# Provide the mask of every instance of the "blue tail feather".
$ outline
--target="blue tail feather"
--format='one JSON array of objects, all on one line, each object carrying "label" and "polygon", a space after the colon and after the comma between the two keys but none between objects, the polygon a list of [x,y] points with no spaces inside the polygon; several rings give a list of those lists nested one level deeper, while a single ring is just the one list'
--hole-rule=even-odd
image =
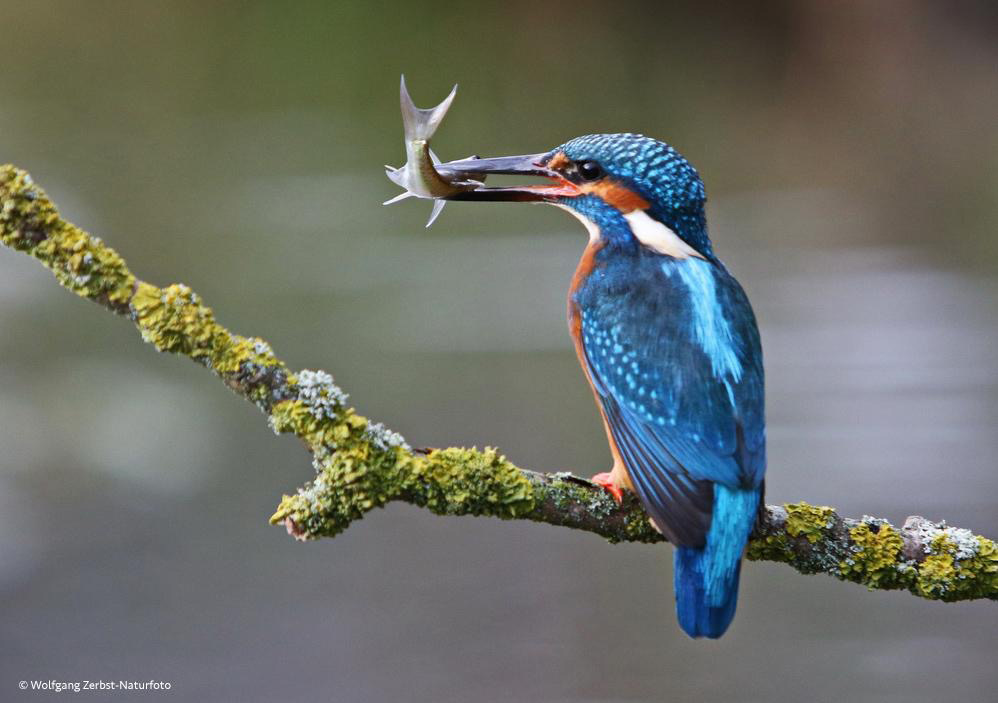
[{"label": "blue tail feather", "polygon": [[674,561],[674,584],[676,599],[677,616],[681,627],[691,637],[717,638],[724,634],[733,618],[736,609],[742,553],[755,521],[761,489],[733,489],[715,483],[712,522],[703,547],[676,547]]}]

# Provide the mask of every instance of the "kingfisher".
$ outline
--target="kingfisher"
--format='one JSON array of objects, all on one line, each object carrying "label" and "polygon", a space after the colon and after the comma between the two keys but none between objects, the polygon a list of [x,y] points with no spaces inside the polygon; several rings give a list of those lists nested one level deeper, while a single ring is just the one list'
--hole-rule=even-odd
[{"label": "kingfisher", "polygon": [[669,144],[637,134],[599,134],[577,137],[547,152],[523,156],[465,159],[440,165],[440,171],[481,181],[489,174],[540,176],[547,182],[513,187],[480,187],[447,196],[447,200],[545,202],[566,210],[582,221],[590,237],[569,285],[568,322],[576,353],[599,408],[613,460],[612,469],[592,478],[620,501],[625,490],[636,493],[655,527],[674,545],[674,586],[678,624],[691,637],[719,638],[727,629],[735,613],[742,555],[763,504],[765,456],[764,377],[760,338],[753,310],[743,288],[715,254],[707,231],[704,184],[694,167]]}]

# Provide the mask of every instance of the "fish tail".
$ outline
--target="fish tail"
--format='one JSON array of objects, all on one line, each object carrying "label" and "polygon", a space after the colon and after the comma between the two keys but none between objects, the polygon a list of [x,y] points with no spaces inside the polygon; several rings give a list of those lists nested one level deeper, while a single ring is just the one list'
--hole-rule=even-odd
[{"label": "fish tail", "polygon": [[404,134],[406,141],[423,140],[429,140],[434,134],[448,110],[456,95],[457,85],[454,86],[446,98],[436,107],[428,109],[420,109],[415,106],[408,92],[403,74],[401,81],[400,90],[400,101],[404,127]]},{"label": "fish tail", "polygon": [[674,559],[674,581],[677,615],[681,628],[691,637],[717,638],[724,634],[733,619],[737,601],[742,553],[756,519],[761,493],[761,488],[734,489],[715,483],[714,490],[714,505],[711,525],[704,547],[676,547]]}]

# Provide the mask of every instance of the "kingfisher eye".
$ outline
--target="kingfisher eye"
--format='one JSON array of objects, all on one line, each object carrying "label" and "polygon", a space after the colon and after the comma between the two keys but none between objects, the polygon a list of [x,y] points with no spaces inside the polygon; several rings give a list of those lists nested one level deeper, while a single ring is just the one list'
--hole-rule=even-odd
[{"label": "kingfisher eye", "polygon": [[596,180],[604,175],[602,167],[596,161],[589,160],[583,161],[577,163],[578,172],[582,179],[587,180]]}]

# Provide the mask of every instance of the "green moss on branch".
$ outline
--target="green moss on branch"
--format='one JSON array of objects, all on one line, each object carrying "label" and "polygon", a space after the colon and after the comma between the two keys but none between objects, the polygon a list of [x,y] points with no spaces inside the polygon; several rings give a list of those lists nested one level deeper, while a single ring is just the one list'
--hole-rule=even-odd
[{"label": "green moss on branch", "polygon": [[[175,284],[160,288],[136,279],[121,257],[101,240],[62,220],[50,201],[25,172],[8,165],[0,167],[0,243],[33,257],[50,269],[65,288],[132,320],[144,340],[160,351],[186,356],[219,376],[228,388],[257,405],[267,416],[273,431],[299,437],[313,456],[315,479],[293,494],[284,496],[271,520],[301,540],[334,536],[375,508],[400,499],[444,515],[470,515],[532,520],[596,533],[610,541],[663,542],[634,496],[627,496],[620,506],[599,486],[566,473],[542,474],[518,468],[493,448],[413,451],[401,436],[357,413],[327,372],[304,370],[292,373],[263,339],[234,335],[216,321],[212,310],[186,285]],[[842,518],[830,508],[799,503],[765,507],[748,548],[748,558],[786,563],[802,573],[825,573],[877,589],[906,589],[921,597],[940,600],[998,599],[998,551],[991,540],[915,516],[899,530],[883,520],[866,517],[859,521]]]}]

